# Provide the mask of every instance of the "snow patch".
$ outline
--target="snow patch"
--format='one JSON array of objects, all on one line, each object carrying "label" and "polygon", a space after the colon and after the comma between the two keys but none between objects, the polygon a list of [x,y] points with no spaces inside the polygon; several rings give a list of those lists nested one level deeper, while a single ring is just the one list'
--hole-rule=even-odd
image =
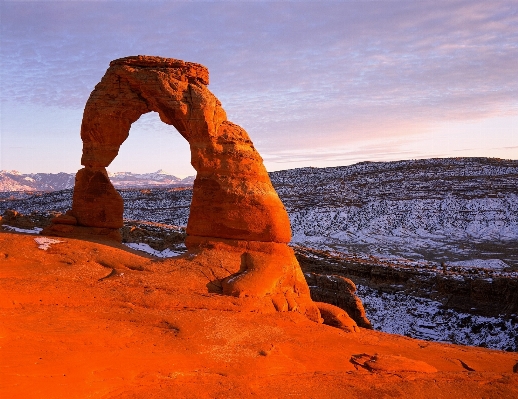
[{"label": "snow patch", "polygon": [[9,231],[13,231],[22,233],[35,234],[39,234],[42,230],[42,228],[36,227],[35,227],[32,229],[23,229],[7,225],[3,225],[2,227],[7,230]]},{"label": "snow patch", "polygon": [[505,262],[499,259],[473,259],[471,260],[466,260],[451,262],[446,263],[450,266],[456,266],[474,268],[485,268],[497,270],[502,270],[509,267]]},{"label": "snow patch", "polygon": [[174,251],[170,249],[166,249],[162,251],[159,251],[154,249],[147,244],[143,243],[125,243],[123,244],[133,249],[147,253],[157,257],[166,258],[178,256],[182,254],[182,252]]},{"label": "snow patch", "polygon": [[44,250],[48,250],[52,244],[55,244],[65,242],[59,240],[53,239],[46,237],[37,237],[39,238],[34,238],[34,241],[38,244],[38,248]]},{"label": "snow patch", "polygon": [[367,315],[375,330],[431,341],[447,342],[456,344],[478,346],[509,351],[518,351],[518,317],[488,317],[460,312],[445,308],[437,301],[400,293],[385,293],[357,283],[357,294],[363,302]]}]

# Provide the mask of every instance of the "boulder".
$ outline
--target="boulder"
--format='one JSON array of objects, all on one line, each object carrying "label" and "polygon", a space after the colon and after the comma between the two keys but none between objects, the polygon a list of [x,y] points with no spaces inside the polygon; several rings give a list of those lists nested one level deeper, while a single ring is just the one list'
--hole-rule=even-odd
[{"label": "boulder", "polygon": [[368,319],[364,308],[360,298],[356,294],[356,286],[352,280],[338,275],[333,275],[321,274],[310,272],[304,273],[307,282],[311,288],[311,295],[313,300],[320,302],[325,302],[334,305],[339,308],[343,309],[344,312],[353,319],[358,326],[365,328],[372,329],[372,325]]},{"label": "boulder", "polygon": [[349,316],[347,312],[340,308],[331,304],[322,302],[315,302],[315,303],[319,310],[324,323],[331,326],[339,328],[347,332],[361,332],[356,322]]}]

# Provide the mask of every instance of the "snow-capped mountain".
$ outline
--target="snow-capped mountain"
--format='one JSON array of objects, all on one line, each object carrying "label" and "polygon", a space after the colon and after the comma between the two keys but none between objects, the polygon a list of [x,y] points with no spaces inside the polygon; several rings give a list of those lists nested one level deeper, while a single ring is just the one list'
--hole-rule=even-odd
[{"label": "snow-capped mountain", "polygon": [[194,181],[195,176],[190,176],[183,179],[177,177],[161,169],[156,172],[152,173],[139,174],[128,172],[107,173],[113,185],[117,188],[133,188],[166,187],[180,185],[192,185]]},{"label": "snow-capped mountain", "polygon": [[0,171],[0,192],[23,191],[53,191],[65,189],[73,187],[74,183],[75,175],[66,173],[59,173],[55,174],[49,173],[23,174],[16,171]]},{"label": "snow-capped mountain", "polygon": [[[49,173],[23,174],[16,171],[0,171],[0,192],[45,191],[54,191],[73,188],[75,179],[75,174],[67,173],[59,173],[55,174]],[[124,172],[108,173],[110,179],[116,188],[161,187],[169,187],[181,185],[192,185],[195,177],[191,176],[182,179],[162,170],[153,173],[137,174],[138,173]]]}]

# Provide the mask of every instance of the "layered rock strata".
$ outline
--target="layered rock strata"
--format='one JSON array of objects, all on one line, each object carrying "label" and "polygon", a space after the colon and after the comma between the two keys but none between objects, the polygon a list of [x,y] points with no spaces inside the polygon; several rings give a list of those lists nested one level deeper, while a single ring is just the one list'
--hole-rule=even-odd
[{"label": "layered rock strata", "polygon": [[199,256],[214,256],[214,251],[223,251],[229,255],[225,260],[230,265],[224,265],[227,275],[214,277],[213,287],[220,289],[222,293],[237,296],[268,297],[278,311],[297,311],[316,321],[321,321],[318,309],[310,298],[309,290],[293,252],[287,245],[291,238],[290,222],[286,211],[271,183],[261,158],[245,130],[229,121],[219,101],[208,89],[208,70],[204,66],[179,60],[145,56],[134,56],[112,61],[108,70],[91,94],[85,107],[81,129],[83,152],[81,162],[85,167],[77,173],[72,208],[65,217],[53,219],[53,224],[42,233],[52,235],[103,237],[120,241],[119,228],[123,227],[123,201],[108,179],[106,168],[117,155],[121,145],[127,139],[131,125],[143,114],[153,111],[157,112],[164,123],[171,125],[190,143],[191,163],[197,172],[187,229],[187,247]]}]

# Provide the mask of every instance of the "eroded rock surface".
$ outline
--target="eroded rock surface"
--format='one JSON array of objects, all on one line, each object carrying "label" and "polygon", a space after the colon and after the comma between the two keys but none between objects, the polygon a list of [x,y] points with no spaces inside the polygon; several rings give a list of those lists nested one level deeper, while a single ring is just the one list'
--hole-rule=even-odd
[{"label": "eroded rock surface", "polygon": [[[305,275],[308,283],[312,289],[312,299],[316,301],[333,305],[348,315],[360,327],[372,329],[372,325],[368,319],[363,305],[361,300],[356,294],[356,286],[352,280],[338,275],[324,275],[310,272],[306,272]],[[322,314],[322,308],[319,304],[318,306]],[[323,314],[324,321],[326,318]]]},{"label": "eroded rock surface", "polygon": [[347,332],[360,332],[357,323],[348,315],[346,311],[334,305],[328,303],[322,302],[316,302],[316,304],[324,321],[325,324],[333,326],[341,329]]},{"label": "eroded rock surface", "polygon": [[513,353],[425,341],[369,330],[356,334],[311,322],[299,313],[291,312],[269,314],[267,307],[272,305],[254,298],[207,294],[207,286],[214,278],[212,273],[224,275],[225,257],[236,257],[233,253],[222,251],[205,252],[191,259],[188,255],[160,261],[143,257],[116,243],[101,244],[68,238],[53,239],[1,232],[0,237],[0,329],[2,352],[0,360],[0,398],[193,398],[379,398],[445,399],[498,398],[517,399],[518,393],[517,355]]}]

